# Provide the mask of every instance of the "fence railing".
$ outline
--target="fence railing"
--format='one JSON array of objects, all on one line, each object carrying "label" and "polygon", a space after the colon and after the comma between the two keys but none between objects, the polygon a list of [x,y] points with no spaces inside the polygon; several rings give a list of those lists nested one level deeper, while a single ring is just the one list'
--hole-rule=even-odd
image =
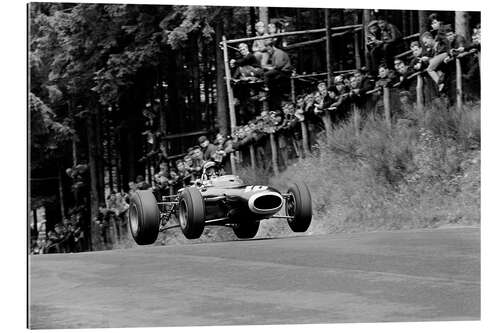
[{"label": "fence railing", "polygon": [[[365,93],[365,95],[381,95],[383,106],[383,116],[389,130],[392,126],[393,113],[390,96],[392,90],[400,87],[402,83],[398,82],[390,86],[377,87]],[[455,56],[454,58],[456,69],[456,108],[457,112],[461,112],[463,108],[463,87],[461,59],[475,52],[476,51],[468,51]],[[421,112],[424,108],[424,81],[423,76],[426,75],[426,71],[422,70],[411,74],[404,80],[416,80],[415,91],[415,107]],[[300,131],[296,129],[301,135],[301,142],[295,143],[298,147],[302,147],[301,151],[296,154],[299,158],[311,154],[310,137],[307,121],[299,121]],[[283,134],[279,132],[271,132],[268,137],[270,149],[272,171],[276,176],[279,172],[280,166],[278,162],[279,149],[275,139]],[[355,103],[350,103],[351,113],[355,128],[355,135],[359,136],[361,125],[361,115],[369,110],[364,110]],[[324,112],[321,117],[325,128],[325,132],[327,139],[332,138],[334,129],[332,123],[330,112]],[[291,77],[291,99],[295,106],[296,100],[295,79],[307,78],[326,75],[326,73],[315,74],[295,75]],[[253,143],[249,143],[248,147],[250,159],[250,168],[255,169],[258,164],[256,161],[255,148]],[[242,160],[240,157],[234,165],[237,168],[242,166]],[[235,169],[231,169],[233,173],[237,173]]]}]

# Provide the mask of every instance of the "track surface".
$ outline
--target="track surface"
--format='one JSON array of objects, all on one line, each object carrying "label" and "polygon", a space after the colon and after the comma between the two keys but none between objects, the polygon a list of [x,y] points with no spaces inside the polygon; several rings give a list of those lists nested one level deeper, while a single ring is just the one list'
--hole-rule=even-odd
[{"label": "track surface", "polygon": [[114,327],[200,325],[361,322],[443,320],[472,320],[480,318],[480,228],[452,228],[431,230],[365,233],[285,238],[139,248],[91,253],[30,256],[31,283],[30,288],[30,324],[32,328]]}]

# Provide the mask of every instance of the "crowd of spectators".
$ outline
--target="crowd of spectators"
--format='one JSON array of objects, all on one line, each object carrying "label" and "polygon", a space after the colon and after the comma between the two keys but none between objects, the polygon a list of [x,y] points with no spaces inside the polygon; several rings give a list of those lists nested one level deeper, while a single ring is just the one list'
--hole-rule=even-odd
[{"label": "crowd of spectators", "polygon": [[45,222],[41,229],[37,233],[31,232],[36,235],[36,238],[31,241],[31,254],[60,253],[70,253],[83,251],[85,248],[85,236],[83,228],[82,220],[79,214],[72,214],[70,218],[63,219],[62,223],[56,224],[52,230],[45,232]]}]

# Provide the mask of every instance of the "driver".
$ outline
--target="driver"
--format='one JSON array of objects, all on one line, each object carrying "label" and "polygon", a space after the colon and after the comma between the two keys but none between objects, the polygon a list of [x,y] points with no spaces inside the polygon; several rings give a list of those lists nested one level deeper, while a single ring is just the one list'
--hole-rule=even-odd
[{"label": "driver", "polygon": [[208,163],[207,161],[203,167],[203,170],[202,181],[205,181],[213,179],[218,177],[220,175],[219,174],[216,162],[210,161]]}]

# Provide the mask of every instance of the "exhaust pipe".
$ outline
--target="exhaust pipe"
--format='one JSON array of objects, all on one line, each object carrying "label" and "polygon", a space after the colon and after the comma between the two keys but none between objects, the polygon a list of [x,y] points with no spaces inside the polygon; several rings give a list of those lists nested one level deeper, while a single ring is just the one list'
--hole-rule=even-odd
[{"label": "exhaust pipe", "polygon": [[276,213],[280,210],[283,205],[283,200],[282,196],[278,193],[274,192],[260,192],[262,193],[257,193],[251,196],[248,201],[248,206],[251,211],[256,214],[263,215],[267,215]]}]

